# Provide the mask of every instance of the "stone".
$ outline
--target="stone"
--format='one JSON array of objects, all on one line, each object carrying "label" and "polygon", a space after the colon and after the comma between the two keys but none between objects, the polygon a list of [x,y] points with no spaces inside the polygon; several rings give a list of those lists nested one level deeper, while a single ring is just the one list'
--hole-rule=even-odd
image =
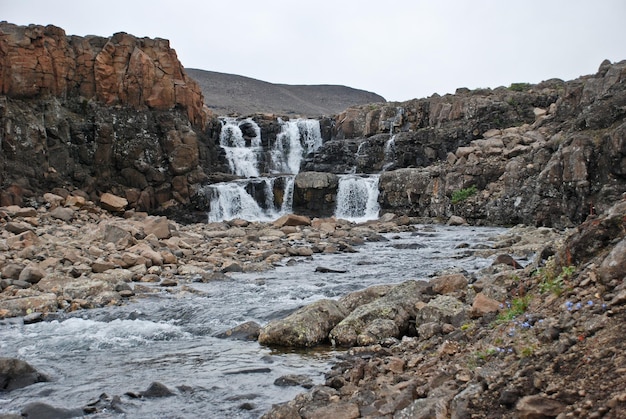
[{"label": "stone", "polygon": [[291,374],[292,375],[287,375],[279,377],[274,381],[274,385],[281,387],[287,387],[300,386],[305,388],[309,388],[313,387],[313,382],[311,378],[305,375],[301,375]]},{"label": "stone", "polygon": [[260,332],[261,326],[257,323],[253,321],[249,321],[235,327],[218,334],[216,337],[221,338],[228,338],[238,340],[245,340],[252,341],[257,340]]},{"label": "stone", "polygon": [[322,299],[300,309],[283,319],[273,320],[261,329],[259,336],[259,343],[263,345],[274,346],[301,347],[311,347],[328,340],[328,334],[347,314],[344,307],[339,303],[332,300]]},{"label": "stone", "polygon": [[13,358],[0,357],[0,391],[10,391],[28,386],[36,383],[49,381],[48,377],[38,371],[25,361]]},{"label": "stone", "polygon": [[539,395],[524,396],[518,401],[515,408],[518,414],[521,419],[532,419],[555,418],[566,409],[566,405],[562,402]]},{"label": "stone", "polygon": [[466,305],[456,298],[449,295],[438,295],[427,303],[419,302],[416,308],[415,324],[418,328],[421,324],[434,322],[440,324],[449,323],[457,327],[461,325],[466,320],[468,313]]},{"label": "stone", "polygon": [[335,403],[330,403],[322,407],[320,407],[310,411],[303,412],[302,417],[306,419],[324,418],[343,419],[355,419],[361,417],[359,407],[356,403],[348,402],[337,402]]},{"label": "stone", "polygon": [[[357,307],[344,319],[330,331],[329,338],[334,345],[345,347],[350,347],[356,345],[370,345],[373,341],[391,337],[397,338],[408,330],[410,319],[415,315],[415,304],[423,299],[426,290],[430,287],[425,281],[407,281],[394,287],[385,295],[370,302]],[[393,328],[390,323],[395,324]]]},{"label": "stone", "polygon": [[27,282],[31,284],[36,284],[45,276],[45,272],[39,268],[35,266],[29,265],[23,269],[20,273],[18,278],[19,280]]},{"label": "stone", "polygon": [[163,384],[159,382],[152,382],[148,388],[140,394],[144,397],[149,398],[159,398],[173,396],[174,394],[168,387]]},{"label": "stone", "polygon": [[1,300],[0,311],[0,318],[24,316],[32,312],[38,312],[47,313],[56,311],[58,309],[57,296],[53,293],[44,293],[38,295],[13,298]]},{"label": "stone", "polygon": [[483,316],[490,313],[495,313],[499,311],[502,304],[498,301],[491,298],[487,296],[484,293],[480,292],[476,294],[476,295],[473,301],[471,311],[471,316],[475,318]]},{"label": "stone", "polygon": [[607,284],[615,279],[620,280],[624,280],[626,277],[626,237],[616,244],[607,256],[603,260],[598,270],[599,276],[602,283]]},{"label": "stone", "polygon": [[463,218],[458,216],[451,216],[448,220],[446,224],[450,226],[459,226],[468,225],[467,221]]},{"label": "stone", "polygon": [[148,217],[143,223],[143,230],[146,235],[154,234],[158,239],[167,239],[171,237],[172,233],[170,227],[170,221],[165,217]]},{"label": "stone", "polygon": [[9,222],[5,225],[5,229],[10,232],[16,234],[20,234],[27,231],[32,231],[33,229],[31,225],[25,222]]},{"label": "stone", "polygon": [[15,279],[19,279],[19,276],[22,271],[25,267],[23,265],[15,263],[9,263],[5,265],[1,269],[0,273],[3,279],[4,278]]},{"label": "stone", "polygon": [[452,274],[450,275],[445,275],[434,278],[429,281],[432,288],[433,292],[440,294],[448,294],[452,293],[456,291],[461,291],[466,289],[468,284],[467,278],[462,274]]},{"label": "stone", "polygon": [[499,254],[495,259],[491,266],[493,266],[501,264],[510,266],[514,268],[515,269],[522,269],[523,267],[511,256],[507,254]]},{"label": "stone", "polygon": [[67,222],[71,221],[74,217],[74,210],[68,207],[59,207],[52,209],[49,213],[49,214],[52,218],[61,220]]},{"label": "stone", "polygon": [[105,209],[112,212],[120,212],[124,211],[128,204],[128,201],[124,198],[115,195],[110,193],[103,193],[100,197],[100,206]]},{"label": "stone", "polygon": [[311,224],[311,218],[301,215],[291,214],[286,214],[282,216],[273,222],[273,227],[280,228],[284,226],[307,226]]},{"label": "stone", "polygon": [[6,239],[6,243],[9,248],[13,250],[18,250],[26,248],[35,245],[39,243],[39,238],[33,232],[29,230],[14,236],[10,237]]}]

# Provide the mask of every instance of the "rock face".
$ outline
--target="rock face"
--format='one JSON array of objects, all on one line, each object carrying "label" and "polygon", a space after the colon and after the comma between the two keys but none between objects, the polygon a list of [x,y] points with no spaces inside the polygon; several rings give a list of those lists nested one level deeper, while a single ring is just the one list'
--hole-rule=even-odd
[{"label": "rock face", "polygon": [[57,188],[81,189],[88,198],[97,202],[102,192],[110,192],[128,201],[130,208],[146,210],[186,203],[207,177],[216,159],[212,139],[215,123],[203,107],[202,93],[196,83],[186,75],[168,41],[161,39],[138,38],[121,32],[109,38],[67,36],[62,29],[52,26],[18,26],[2,22],[0,26],[0,129],[2,133],[0,160],[0,182],[5,186],[0,195],[0,205],[22,204],[36,196]]},{"label": "rock face", "polygon": [[35,98],[49,95],[61,98],[79,96],[87,100],[94,98],[98,101],[108,105],[124,105],[139,109],[169,110],[177,106],[184,108],[192,124],[200,125],[204,124],[203,100],[202,93],[197,83],[186,75],[174,51],[165,39],[138,38],[122,32],[116,34],[109,38],[90,36],[85,37],[67,36],[63,29],[50,25],[46,26],[32,25],[25,27],[2,22],[0,26],[0,94],[13,98]]},{"label": "rock face", "polygon": [[[400,103],[391,103],[349,108],[337,116],[332,139],[304,163],[304,170],[340,173],[360,172],[370,173],[383,171],[379,182],[381,210],[415,216],[448,218],[457,214],[472,223],[509,224],[522,223],[543,226],[567,227],[579,224],[589,216],[607,210],[626,190],[625,147],[626,61],[613,64],[605,60],[596,74],[571,81],[550,80],[534,85],[512,85],[508,88],[468,90],[459,88],[455,95],[437,96]],[[455,193],[475,187],[473,195],[455,200]]]}]

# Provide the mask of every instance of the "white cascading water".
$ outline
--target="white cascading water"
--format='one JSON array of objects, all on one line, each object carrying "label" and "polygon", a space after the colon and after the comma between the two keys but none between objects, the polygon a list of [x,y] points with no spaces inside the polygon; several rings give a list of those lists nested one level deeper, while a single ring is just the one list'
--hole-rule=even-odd
[{"label": "white cascading water", "polygon": [[[283,203],[277,206],[274,201],[274,178],[259,177],[258,158],[263,153],[260,128],[251,118],[239,122],[233,118],[224,118],[220,139],[220,145],[225,150],[231,173],[251,179],[208,185],[205,192],[210,200],[209,222],[214,222],[239,218],[251,221],[270,221],[292,211],[294,176],[299,172],[301,162],[304,156],[317,150],[322,144],[319,121],[311,119],[298,119],[285,122],[281,121],[281,130],[270,152],[270,173],[275,174],[287,174],[284,180]],[[264,191],[260,195],[264,196],[266,202],[258,203],[246,188],[253,182],[265,182]],[[255,129],[256,135],[247,146],[240,126],[244,123],[250,123]]]},{"label": "white cascading water", "polygon": [[395,135],[391,135],[391,138],[385,143],[384,154],[384,164],[382,168],[382,172],[387,170],[394,165],[395,159]]},{"label": "white cascading water", "polygon": [[248,177],[255,177],[259,176],[258,163],[258,154],[262,152],[260,128],[253,120],[249,118],[242,122],[251,124],[254,128],[256,136],[250,140],[250,145],[246,146],[246,140],[240,127],[241,122],[237,122],[235,118],[225,118],[222,122],[223,126],[220,135],[220,146],[224,149],[231,173],[239,176]]},{"label": "white cascading water", "polygon": [[284,122],[286,121],[278,120],[281,124],[281,132],[277,135],[276,140],[271,149],[271,162],[272,166],[271,171],[274,173],[297,174],[299,172],[301,163],[304,156],[314,152],[321,147],[322,143],[319,121],[308,119],[297,119]]},{"label": "white cascading water", "polygon": [[378,201],[379,192],[378,187],[379,175],[371,175],[368,177],[364,177],[353,175],[341,175],[339,179],[337,198],[337,206],[334,217],[355,222],[363,222],[376,219],[378,218],[380,208]]},{"label": "white cascading water", "polygon": [[207,193],[211,194],[210,197],[210,210],[208,214],[208,222],[215,222],[237,218],[248,220],[261,221],[270,221],[279,217],[280,213],[275,209],[273,200],[274,196],[273,189],[275,178],[259,178],[254,181],[263,183],[264,194],[266,202],[261,205],[250,195],[246,189],[248,181],[238,181],[221,183],[209,185]]}]

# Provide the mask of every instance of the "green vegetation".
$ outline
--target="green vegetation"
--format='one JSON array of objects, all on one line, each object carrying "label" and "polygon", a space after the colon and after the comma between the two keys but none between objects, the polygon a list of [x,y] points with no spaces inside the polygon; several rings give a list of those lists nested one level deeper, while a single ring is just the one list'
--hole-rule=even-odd
[{"label": "green vegetation", "polygon": [[544,267],[538,269],[535,273],[539,278],[539,293],[551,293],[559,297],[563,292],[565,288],[565,281],[570,279],[575,271],[575,266],[563,266],[559,272],[556,266],[553,258],[550,258]]},{"label": "green vegetation", "polygon": [[530,303],[530,295],[526,295],[526,296],[514,298],[510,303],[507,303],[506,310],[502,311],[498,316],[497,321],[499,323],[503,323],[508,322],[512,320],[518,316],[526,312]]},{"label": "green vegetation", "polygon": [[512,83],[509,88],[509,90],[515,91],[518,92],[523,92],[528,90],[533,86],[529,83]]},{"label": "green vegetation", "polygon": [[476,186],[473,185],[469,187],[459,190],[453,192],[451,199],[452,204],[456,204],[465,200],[469,197],[476,194],[477,190]]}]

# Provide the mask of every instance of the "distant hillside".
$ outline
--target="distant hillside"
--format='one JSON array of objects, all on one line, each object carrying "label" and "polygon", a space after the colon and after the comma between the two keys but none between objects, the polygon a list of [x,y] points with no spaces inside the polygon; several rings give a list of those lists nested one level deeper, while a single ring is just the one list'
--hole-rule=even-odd
[{"label": "distant hillside", "polygon": [[204,95],[205,104],[218,115],[238,114],[245,115],[256,113],[270,113],[308,117],[337,114],[353,105],[381,102],[387,102],[383,97],[374,93],[339,85],[297,85],[275,84],[246,77],[235,75],[195,69],[185,69],[186,73],[198,82]]}]

